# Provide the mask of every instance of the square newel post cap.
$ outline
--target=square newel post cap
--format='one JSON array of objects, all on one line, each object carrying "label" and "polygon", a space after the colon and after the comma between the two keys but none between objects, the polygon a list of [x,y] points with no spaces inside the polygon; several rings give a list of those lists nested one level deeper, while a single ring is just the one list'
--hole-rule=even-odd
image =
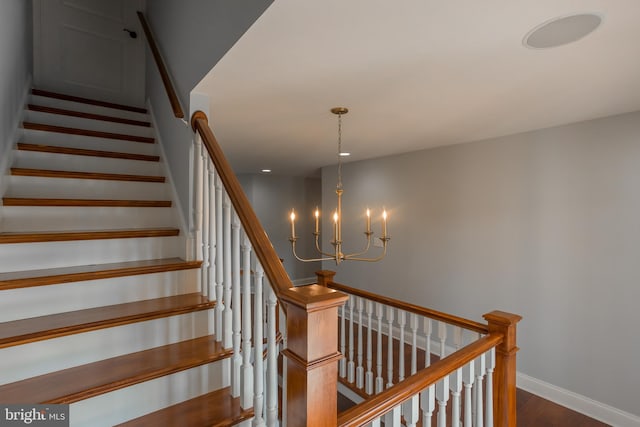
[{"label": "square newel post cap", "polygon": [[286,292],[283,293],[282,298],[285,302],[304,309],[308,312],[318,311],[340,306],[344,304],[349,297],[345,294],[317,284],[302,286],[289,288]]},{"label": "square newel post cap", "polygon": [[334,276],[336,275],[336,271],[326,270],[319,270],[321,271],[316,271],[317,280],[317,284],[321,286],[327,286],[328,283],[333,281]]},{"label": "square newel post cap", "polygon": [[497,348],[499,351],[507,353],[514,354],[519,349],[516,345],[516,335],[517,323],[523,318],[519,315],[500,311],[493,311],[482,316],[488,322],[489,332],[497,332],[503,334],[504,338],[502,343]]},{"label": "square newel post cap", "polygon": [[517,324],[521,319],[522,321],[522,316],[515,314],[496,310],[486,314],[482,316],[488,323],[492,323],[501,325],[506,326],[513,326]]}]

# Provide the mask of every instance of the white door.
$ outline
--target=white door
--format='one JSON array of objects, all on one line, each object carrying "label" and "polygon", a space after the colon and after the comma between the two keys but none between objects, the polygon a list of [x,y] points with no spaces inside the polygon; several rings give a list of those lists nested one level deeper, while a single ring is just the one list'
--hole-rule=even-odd
[{"label": "white door", "polygon": [[[34,0],[34,87],[68,94],[137,106],[144,106],[144,71],[145,41],[138,22],[136,11],[141,9],[141,0]],[[137,32],[137,38],[132,38],[125,28]]]}]

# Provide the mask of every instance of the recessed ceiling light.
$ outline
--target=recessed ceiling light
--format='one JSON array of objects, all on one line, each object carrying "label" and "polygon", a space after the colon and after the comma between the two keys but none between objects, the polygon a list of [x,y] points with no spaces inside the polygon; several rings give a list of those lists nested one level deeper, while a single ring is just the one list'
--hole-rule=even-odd
[{"label": "recessed ceiling light", "polygon": [[264,173],[270,173],[273,171],[270,169],[262,169],[261,172]]},{"label": "recessed ceiling light", "polygon": [[341,152],[338,154],[342,157],[346,157],[351,155],[351,153],[349,152]]},{"label": "recessed ceiling light", "polygon": [[523,40],[524,46],[534,49],[544,49],[556,47],[571,43],[581,39],[596,30],[602,24],[602,16],[594,13],[585,13],[555,18],[541,24],[530,31],[526,34]]}]

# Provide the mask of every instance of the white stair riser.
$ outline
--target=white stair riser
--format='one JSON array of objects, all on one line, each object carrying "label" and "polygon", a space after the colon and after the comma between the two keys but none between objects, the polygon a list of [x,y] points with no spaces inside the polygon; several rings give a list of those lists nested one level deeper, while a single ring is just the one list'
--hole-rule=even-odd
[{"label": "white stair riser", "polygon": [[156,237],[76,241],[0,244],[0,271],[5,272],[96,264],[176,257],[185,258],[186,245],[182,236],[171,236],[169,237]]},{"label": "white stair riser", "polygon": [[68,101],[42,96],[30,95],[28,103],[36,105],[64,109],[69,110],[109,116],[149,122],[151,117],[147,114],[137,113],[124,110],[95,106],[88,104]]},{"label": "white stair riser", "polygon": [[204,394],[217,390],[225,386],[224,371],[229,369],[229,359],[220,361],[183,371],[89,399],[72,404],[70,408],[70,427],[106,427],[121,423]]},{"label": "white stair riser", "polygon": [[23,136],[20,142],[32,144],[49,145],[96,150],[122,152],[139,154],[156,155],[157,151],[156,143],[143,143],[131,141],[75,135],[34,130],[27,129],[23,129]]},{"label": "white stair riser", "polygon": [[74,128],[97,131],[148,137],[154,137],[153,129],[149,127],[138,126],[99,120],[89,119],[64,115],[47,113],[43,112],[26,110],[23,121],[40,124],[44,124]]},{"label": "white stair riser", "polygon": [[56,178],[21,176],[11,176],[9,186],[5,197],[37,198],[89,199],[136,200],[170,200],[169,191],[165,183],[139,182],[65,178]]},{"label": "white stair riser", "polygon": [[3,211],[3,221],[0,225],[0,231],[42,231],[55,230],[62,231],[85,230],[173,227],[177,224],[175,208],[123,207],[41,207],[19,206],[4,206]]},{"label": "white stair riser", "polygon": [[0,384],[7,384],[35,376],[57,371],[106,359],[212,334],[213,330],[213,309],[140,322],[71,335],[0,349],[0,359],[4,365],[0,373]]},{"label": "white stair riser", "polygon": [[182,270],[176,271],[94,280],[7,290],[3,291],[0,301],[0,322],[4,322],[111,305],[122,304],[142,300],[166,297],[188,293],[194,293],[199,291],[197,283],[198,270]]},{"label": "white stair riser", "polygon": [[87,156],[71,155],[20,150],[15,150],[14,155],[14,161],[11,167],[18,168],[23,168],[85,172],[130,174],[137,175],[164,176],[162,163],[158,162]]}]

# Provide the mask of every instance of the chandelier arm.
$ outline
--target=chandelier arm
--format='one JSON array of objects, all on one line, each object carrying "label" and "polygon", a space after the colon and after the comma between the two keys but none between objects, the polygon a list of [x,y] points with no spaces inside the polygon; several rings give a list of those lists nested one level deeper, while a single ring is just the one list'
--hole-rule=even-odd
[{"label": "chandelier arm", "polygon": [[345,255],[345,259],[351,257],[357,257],[364,254],[368,252],[371,246],[371,235],[368,235],[366,248],[360,252]]},{"label": "chandelier arm", "polygon": [[356,256],[361,255],[361,253],[346,255],[344,256],[343,260],[359,261],[370,262],[376,262],[382,260],[386,255],[387,248],[386,241],[383,241],[383,253],[377,257],[375,258],[360,258]]},{"label": "chandelier arm", "polygon": [[315,243],[317,252],[326,257],[332,257],[329,259],[334,259],[334,255],[323,251],[321,249],[319,246],[319,232],[315,237]]},{"label": "chandelier arm", "polygon": [[325,257],[319,258],[311,258],[307,259],[299,257],[296,251],[295,246],[295,240],[289,239],[292,245],[292,252],[295,258],[299,261],[303,262],[307,262],[326,261],[334,260],[336,259],[332,256],[327,254],[322,254],[326,256]]}]

